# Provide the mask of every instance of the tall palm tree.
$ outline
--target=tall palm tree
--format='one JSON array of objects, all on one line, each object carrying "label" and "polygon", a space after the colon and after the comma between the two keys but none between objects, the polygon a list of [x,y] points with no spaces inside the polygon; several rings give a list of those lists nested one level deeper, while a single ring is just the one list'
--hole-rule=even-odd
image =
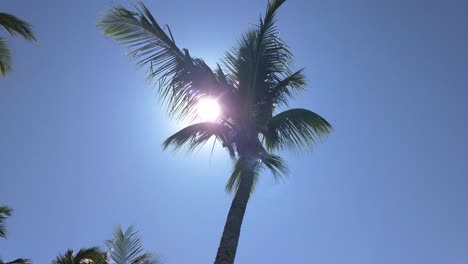
[{"label": "tall palm tree", "polygon": [[0,206],[0,237],[5,238],[7,237],[7,232],[5,226],[5,220],[11,215],[13,211],[10,207],[6,206]]},{"label": "tall palm tree", "polygon": [[19,258],[21,259],[17,259],[10,262],[6,262],[1,259],[0,260],[0,264],[29,264],[33,263],[28,259],[25,259]]},{"label": "tall palm tree", "polygon": [[162,261],[153,253],[144,252],[141,239],[138,235],[133,226],[129,226],[125,232],[119,227],[115,229],[112,239],[106,241],[105,243],[108,249],[108,254],[109,264],[162,264]]},{"label": "tall palm tree", "polygon": [[104,252],[100,251],[98,247],[93,247],[89,248],[85,248],[81,249],[75,255],[74,250],[68,249],[65,254],[59,254],[56,259],[52,261],[52,264],[106,264],[106,256]]},{"label": "tall palm tree", "polygon": [[[32,29],[32,25],[27,22],[11,14],[5,13],[0,13],[0,28],[3,27],[11,36],[16,37],[21,37],[28,41],[33,42],[38,42]],[[4,76],[12,71],[12,58],[10,49],[5,38],[0,36],[0,75]]]},{"label": "tall palm tree", "polygon": [[[133,6],[133,11],[118,5],[107,11],[98,23],[103,33],[126,45],[132,58],[136,60],[138,65],[147,67],[148,78],[157,80],[157,91],[167,106],[170,117],[194,123],[188,126],[166,139],[163,145],[165,149],[171,145],[178,149],[184,146],[189,150],[197,149],[213,137],[227,150],[233,160],[233,169],[226,186],[226,191],[235,193],[227,218],[215,261],[216,264],[234,263],[242,223],[248,201],[262,170],[269,169],[276,180],[289,172],[283,159],[275,154],[278,150],[311,148],[319,141],[323,140],[332,130],[332,126],[323,118],[310,110],[298,108],[290,109],[280,112],[278,110],[287,106],[290,99],[305,89],[306,83],[302,70],[292,71],[293,57],[288,47],[278,35],[275,17],[278,9],[286,0],[274,0],[268,3],[265,16],[259,20],[259,24],[245,33],[234,48],[227,52],[222,64],[212,69],[200,58],[191,56],[187,49],[179,49],[168,26],[166,31],[157,22],[142,2]],[[204,98],[215,98],[222,108],[222,115],[214,122],[198,122],[197,105]]]}]

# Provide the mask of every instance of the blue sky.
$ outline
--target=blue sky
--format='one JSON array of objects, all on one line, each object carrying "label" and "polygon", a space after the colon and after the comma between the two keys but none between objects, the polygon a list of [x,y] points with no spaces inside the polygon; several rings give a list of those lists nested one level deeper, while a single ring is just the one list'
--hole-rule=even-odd
[{"label": "blue sky", "polygon": [[[280,9],[279,26],[282,36],[295,54],[298,68],[305,67],[310,89],[292,105],[309,108],[327,118],[334,126],[335,132],[312,152],[284,153],[292,172],[286,181],[276,184],[266,174],[249,204],[244,222],[236,263],[283,263],[360,264],[389,263],[411,264],[468,263],[468,166],[466,160],[468,125],[467,110],[468,56],[467,3],[463,1],[289,1]],[[0,240],[0,255],[5,259],[28,256],[36,263],[49,263],[60,251],[103,244],[117,225],[136,225],[148,250],[156,251],[169,263],[209,263],[213,261],[231,199],[223,190],[231,167],[227,155],[217,148],[210,159],[209,149],[193,154],[162,152],[161,142],[181,125],[168,120],[153,91],[145,82],[144,75],[126,58],[124,48],[101,35],[95,25],[100,12],[111,5],[110,1],[9,0],[1,3],[0,11],[13,13],[33,24],[40,42],[36,45],[12,39],[10,43],[14,52],[14,73],[0,82],[0,203],[12,206],[16,213],[8,220],[9,240]],[[256,22],[267,1],[262,0],[215,1],[158,0],[145,2],[161,24],[169,24],[178,44],[213,65],[247,28]]]}]

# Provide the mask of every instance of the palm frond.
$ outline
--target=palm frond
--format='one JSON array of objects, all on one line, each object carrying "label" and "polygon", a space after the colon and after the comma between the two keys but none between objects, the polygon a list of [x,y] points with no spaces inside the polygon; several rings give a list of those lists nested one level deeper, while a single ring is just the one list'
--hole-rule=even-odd
[{"label": "palm frond", "polygon": [[235,162],[232,169],[232,172],[225,187],[225,191],[228,193],[234,193],[238,188],[243,177],[253,177],[253,183],[251,191],[252,194],[254,192],[256,183],[258,182],[260,170],[259,171],[258,166],[259,161],[257,157],[253,157],[241,156]]},{"label": "palm frond", "polygon": [[252,88],[253,77],[255,62],[255,55],[254,53],[255,43],[257,36],[257,30],[249,30],[240,38],[236,46],[229,52],[227,52],[224,61],[224,65],[226,68],[231,81],[234,84],[240,95],[243,99],[247,99],[252,91],[253,87]]},{"label": "palm frond", "polygon": [[75,264],[74,261],[75,263],[74,253],[72,249],[68,249],[65,253],[66,254],[59,254],[56,258],[56,259],[52,261],[52,264]]},{"label": "palm frond", "polygon": [[149,253],[143,253],[143,248],[141,239],[138,234],[135,230],[134,226],[129,226],[125,232],[119,227],[114,231],[112,239],[106,241],[105,243],[109,251],[108,256],[115,264],[125,264],[129,263],[136,264],[142,263],[143,264],[161,264],[160,260],[157,258],[155,254]]},{"label": "palm frond", "polygon": [[317,114],[307,109],[291,109],[280,113],[273,117],[269,122],[267,126],[267,131],[263,131],[267,148],[271,150],[289,148],[296,149],[300,149],[304,147],[312,148],[318,141],[325,139],[332,130],[332,126],[323,118]]},{"label": "palm frond", "polygon": [[273,106],[280,105],[288,105],[288,100],[296,94],[301,91],[305,88],[306,82],[305,77],[303,73],[303,69],[301,69],[280,80],[266,92],[266,99],[268,103],[273,103]]},{"label": "palm frond", "polygon": [[162,264],[162,262],[161,258],[157,256],[153,253],[145,253],[135,260],[132,264]]},{"label": "palm frond", "polygon": [[0,74],[1,76],[5,76],[7,74],[12,71],[12,66],[13,62],[12,59],[11,52],[5,39],[0,37]]},{"label": "palm frond", "polygon": [[282,178],[287,175],[289,171],[285,161],[279,156],[271,154],[270,154],[265,157],[265,158],[261,159],[261,164],[264,168],[268,168],[272,174],[275,181],[279,181]]},{"label": "palm frond", "polygon": [[159,85],[158,92],[162,99],[167,104],[169,115],[177,119],[193,120],[193,110],[200,96],[213,94],[218,96],[225,87],[220,86],[217,82],[216,76],[209,66],[201,59],[191,57],[187,49],[181,51],[176,44],[168,27],[170,36],[163,30],[143,3],[139,1],[138,5],[133,5],[134,11],[128,10],[121,5],[117,5],[108,11],[98,23],[102,33],[129,47],[129,56],[137,61],[137,65],[147,67],[149,80],[159,78]]},{"label": "palm frond", "polygon": [[258,27],[254,52],[256,56],[254,70],[254,85],[256,89],[255,96],[257,100],[263,97],[263,95],[275,80],[280,78],[290,73],[290,65],[292,62],[292,54],[289,50],[288,46],[281,40],[276,24],[276,14],[278,9],[286,0],[274,0],[268,3],[266,13],[264,18],[260,20]]},{"label": "palm frond", "polygon": [[285,161],[281,157],[264,152],[257,156],[242,156],[238,158],[234,164],[231,175],[228,180],[225,189],[227,193],[232,193],[237,190],[243,177],[249,175],[253,176],[253,183],[251,193],[255,192],[255,188],[260,176],[260,173],[265,169],[269,169],[272,174],[275,181],[277,181],[282,178],[288,173],[288,169]]},{"label": "palm frond", "polygon": [[278,84],[278,82],[291,74],[290,67],[292,60],[292,55],[287,46],[279,37],[279,34],[275,24],[275,17],[277,10],[284,2],[284,0],[274,0],[268,4],[267,10],[264,19],[260,19],[259,25],[242,36],[235,47],[231,51],[227,52],[223,61],[223,65],[226,71],[227,80],[236,88],[243,103],[240,108],[244,109],[244,118],[252,118],[251,114],[254,107],[264,101],[267,93]]},{"label": "palm frond", "polygon": [[13,209],[7,206],[0,206],[0,237],[6,238],[7,237],[7,233],[6,228],[4,223],[6,219],[12,215]]},{"label": "palm frond", "polygon": [[0,259],[0,264],[4,264],[2,263],[9,264],[30,264],[32,263],[30,259],[28,259],[21,258],[8,262],[2,262]]},{"label": "palm frond", "polygon": [[91,247],[89,248],[84,248],[80,249],[78,253],[74,254],[74,252],[72,249],[68,249],[64,254],[59,254],[56,259],[52,261],[52,264],[81,264],[85,263],[102,264],[106,264],[106,257],[105,253],[101,251],[98,247]]},{"label": "palm frond", "polygon": [[0,26],[3,26],[4,29],[8,31],[11,35],[16,37],[18,36],[22,37],[28,41],[34,42],[38,41],[37,40],[34,33],[32,29],[32,25],[25,21],[13,15],[6,13],[0,13]]},{"label": "palm frond", "polygon": [[232,141],[233,133],[232,129],[227,126],[218,123],[208,122],[203,122],[199,123],[193,124],[182,129],[165,140],[163,144],[163,148],[166,149],[170,146],[173,146],[177,150],[184,146],[185,146],[191,151],[196,149],[204,145],[210,138],[214,136],[222,142],[223,146],[227,148],[232,156],[234,155],[234,146],[232,145]]},{"label": "palm frond", "polygon": [[281,80],[278,80],[277,83],[268,88],[266,92],[263,94],[263,98],[260,99],[254,107],[255,119],[256,124],[260,126],[265,126],[272,117],[273,113],[278,106],[284,105],[288,105],[288,101],[297,94],[304,89],[306,83],[305,78],[302,72],[302,68],[301,70],[295,72]]},{"label": "palm frond", "polygon": [[105,243],[109,250],[109,258],[118,264],[123,263],[133,262],[140,254],[143,250],[141,240],[138,236],[133,226],[130,226],[124,233],[120,227],[115,230],[113,234],[113,239],[105,241]]}]

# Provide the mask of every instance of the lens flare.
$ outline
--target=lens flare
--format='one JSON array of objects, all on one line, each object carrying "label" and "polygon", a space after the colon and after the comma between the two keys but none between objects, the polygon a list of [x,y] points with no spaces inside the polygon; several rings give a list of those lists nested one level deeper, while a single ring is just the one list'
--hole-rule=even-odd
[{"label": "lens flare", "polygon": [[201,121],[208,122],[215,122],[219,117],[221,113],[221,109],[220,106],[216,100],[211,98],[205,98],[200,100],[198,103],[198,114],[201,120]]}]

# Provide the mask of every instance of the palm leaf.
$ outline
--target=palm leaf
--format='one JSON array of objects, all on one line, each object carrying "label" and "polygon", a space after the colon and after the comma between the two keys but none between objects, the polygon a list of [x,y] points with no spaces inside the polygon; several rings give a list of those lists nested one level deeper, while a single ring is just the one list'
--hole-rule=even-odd
[{"label": "palm leaf", "polygon": [[186,146],[190,151],[202,146],[212,137],[214,136],[222,142],[224,147],[227,147],[231,155],[234,156],[234,147],[232,144],[233,131],[228,126],[217,123],[209,122],[201,122],[186,127],[182,129],[165,140],[163,144],[164,149],[166,149],[170,146],[173,146],[177,150],[184,146]]},{"label": "palm leaf", "polygon": [[37,40],[33,31],[32,30],[32,25],[25,21],[24,21],[17,17],[13,15],[6,13],[0,13],[0,26],[3,26],[4,29],[8,31],[11,35],[15,37],[19,36],[22,37],[27,40],[33,42],[37,41]]},{"label": "palm leaf", "polygon": [[276,84],[272,85],[264,94],[262,99],[260,99],[254,109],[255,117],[255,122],[260,126],[265,126],[272,117],[274,110],[279,106],[284,105],[288,105],[288,100],[297,94],[304,89],[306,83],[304,74],[302,69],[295,72],[281,80],[278,80]]},{"label": "palm leaf", "polygon": [[106,257],[104,253],[97,247],[91,247],[89,248],[84,248],[80,249],[78,253],[74,254],[74,250],[68,249],[63,255],[59,254],[53,262],[52,260],[52,264],[80,264],[90,262],[94,264],[106,264]]},{"label": "palm leaf", "polygon": [[152,253],[145,253],[136,259],[131,263],[134,264],[161,264],[162,262],[161,258]]},{"label": "palm leaf", "polygon": [[269,169],[272,174],[276,182],[288,173],[288,169],[286,164],[284,160],[280,157],[275,155],[269,154],[264,151],[261,154],[255,157],[251,157],[243,156],[238,158],[234,164],[231,174],[225,187],[226,192],[231,193],[237,190],[240,184],[242,177],[248,175],[252,175],[253,179],[253,183],[251,193],[255,192],[255,188],[260,176],[260,173],[265,169]]},{"label": "palm leaf", "polygon": [[276,14],[278,9],[286,0],[274,0],[268,3],[266,13],[264,19],[259,22],[254,52],[256,57],[255,62],[254,79],[253,81],[256,89],[255,96],[257,100],[260,99],[273,82],[290,73],[290,65],[292,62],[292,55],[287,46],[281,39],[276,25]]},{"label": "palm leaf", "polygon": [[7,206],[0,206],[0,237],[6,238],[7,237],[7,233],[4,222],[5,222],[6,219],[12,215],[13,209]]},{"label": "palm leaf", "polygon": [[13,65],[12,59],[11,52],[5,39],[0,37],[0,74],[1,76],[5,76],[7,74],[12,71],[12,63]]},{"label": "palm leaf", "polygon": [[69,249],[68,249],[65,254],[59,254],[53,262],[52,260],[52,264],[74,264],[75,260],[73,250]]},{"label": "palm leaf", "polygon": [[117,228],[114,232],[112,240],[107,240],[106,245],[110,250],[109,254],[109,258],[118,264],[132,263],[139,255],[143,250],[141,242],[141,239],[137,236],[133,226],[130,226],[124,233],[121,228]]},{"label": "palm leaf", "polygon": [[78,263],[84,260],[91,260],[93,264],[104,264],[106,260],[105,261],[105,256],[101,250],[97,247],[92,247],[90,248],[86,248],[80,249],[80,251],[75,255],[75,259],[76,259]]},{"label": "palm leaf", "polygon": [[227,80],[237,89],[242,105],[237,106],[244,111],[241,118],[246,119],[256,119],[252,114],[254,112],[259,113],[259,105],[264,105],[267,98],[266,94],[282,80],[291,74],[290,67],[292,63],[292,56],[286,44],[279,38],[279,34],[275,24],[275,16],[277,10],[285,0],[275,0],[268,4],[267,11],[264,19],[260,19],[259,25],[242,36],[235,47],[231,51],[226,53],[223,63],[226,72]]},{"label": "palm leaf", "polygon": [[305,77],[303,73],[303,69],[301,69],[280,80],[277,81],[276,85],[272,86],[265,94],[267,102],[271,103],[275,106],[283,104],[286,105],[288,104],[288,99],[292,97],[296,94],[301,91],[305,88],[306,82]]},{"label": "palm leaf", "polygon": [[167,104],[169,113],[172,117],[183,120],[193,120],[194,108],[200,97],[206,95],[212,95],[219,96],[227,88],[218,84],[216,76],[209,66],[201,59],[191,57],[187,49],[181,51],[177,46],[168,27],[169,35],[163,30],[143,3],[139,1],[138,5],[133,6],[135,11],[131,11],[120,5],[117,5],[108,11],[98,23],[102,33],[126,45],[129,49],[129,54],[131,58],[137,61],[137,65],[147,67],[149,80],[159,78],[159,85],[158,92],[162,99]]},{"label": "palm leaf", "polygon": [[162,263],[158,257],[154,254],[150,253],[143,253],[143,248],[141,238],[137,234],[134,227],[130,225],[124,233],[120,227],[119,227],[114,231],[112,240],[107,240],[105,243],[109,250],[108,256],[112,263],[119,264],[158,264]]},{"label": "palm leaf", "polygon": [[265,168],[269,169],[272,174],[275,181],[279,181],[282,178],[287,175],[289,171],[285,161],[279,156],[271,154],[269,154],[261,160],[261,164],[263,168]]},{"label": "palm leaf", "polygon": [[269,122],[267,126],[267,130],[262,132],[265,138],[266,147],[271,150],[287,148],[298,149],[305,147],[311,148],[319,141],[325,139],[332,130],[332,126],[323,118],[314,112],[304,109],[291,109],[280,113],[273,117]]},{"label": "palm leaf", "polygon": [[258,181],[259,177],[258,162],[258,158],[252,157],[241,156],[236,160],[232,169],[232,172],[225,187],[225,191],[228,193],[234,193],[238,188],[243,177],[249,177],[249,176],[253,177],[253,183],[251,193],[253,193],[255,189],[255,186]]},{"label": "palm leaf", "polygon": [[19,259],[14,260],[9,262],[5,262],[0,259],[0,264],[30,264],[32,263],[30,259],[19,258]]}]

